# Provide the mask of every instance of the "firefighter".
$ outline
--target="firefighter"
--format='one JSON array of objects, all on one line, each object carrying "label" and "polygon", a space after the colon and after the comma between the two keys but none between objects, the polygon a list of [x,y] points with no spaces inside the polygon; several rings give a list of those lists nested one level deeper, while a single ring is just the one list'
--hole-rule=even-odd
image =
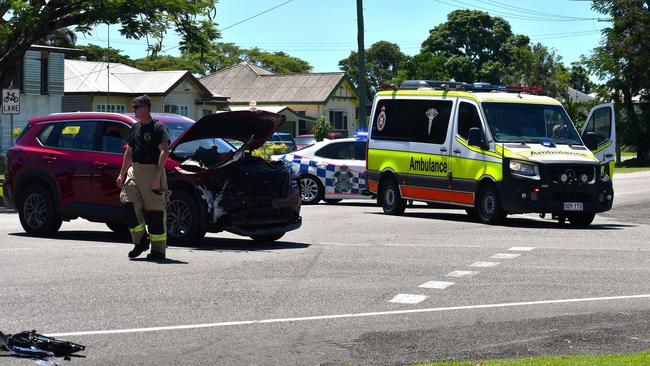
[{"label": "firefighter", "polygon": [[169,150],[169,137],[167,129],[160,121],[153,119],[150,113],[151,103],[150,99],[146,94],[133,99],[132,109],[138,122],[132,127],[119,176],[116,181],[117,186],[121,188],[120,199],[123,205],[123,215],[130,232],[134,247],[128,254],[129,259],[137,257],[149,249],[151,243],[151,251],[146,258],[150,260],[160,260],[165,258],[166,244],[166,216],[165,212],[167,185],[165,163]]}]

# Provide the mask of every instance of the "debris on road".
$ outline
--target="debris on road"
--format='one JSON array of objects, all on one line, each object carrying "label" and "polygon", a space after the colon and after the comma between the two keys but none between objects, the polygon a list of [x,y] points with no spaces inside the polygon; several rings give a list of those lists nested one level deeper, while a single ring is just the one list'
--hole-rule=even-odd
[{"label": "debris on road", "polygon": [[70,356],[75,353],[85,350],[86,346],[66,341],[60,340],[37,333],[33,330],[30,332],[26,331],[19,333],[6,335],[0,331],[0,350],[4,349],[14,355],[18,357],[32,358],[36,361],[49,361],[48,359],[58,357],[62,357],[66,360],[70,360]]}]

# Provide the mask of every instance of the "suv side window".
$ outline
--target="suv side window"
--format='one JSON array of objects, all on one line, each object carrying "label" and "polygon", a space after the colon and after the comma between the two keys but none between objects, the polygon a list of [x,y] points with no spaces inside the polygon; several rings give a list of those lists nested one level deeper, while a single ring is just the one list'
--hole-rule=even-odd
[{"label": "suv side window", "polygon": [[106,121],[103,125],[102,133],[100,139],[100,145],[99,150],[103,152],[116,153],[122,154],[125,150],[124,147],[128,142],[128,137],[130,133],[130,127],[122,123],[116,122],[110,122]]},{"label": "suv side window", "polygon": [[341,143],[332,143],[322,148],[315,153],[316,156],[333,159],[350,160],[355,159],[355,148],[352,142],[345,142]]},{"label": "suv side window", "polygon": [[373,118],[372,137],[378,139],[386,139],[438,144],[444,143],[446,139],[453,101],[433,100],[427,100],[387,99],[379,101],[376,107],[377,112]]},{"label": "suv side window", "polygon": [[40,131],[37,137],[38,140],[45,146],[50,146],[54,142],[50,141],[49,141],[55,126],[54,124],[48,124]]},{"label": "suv side window", "polygon": [[475,127],[481,128],[481,123],[479,115],[477,109],[474,105],[465,102],[461,102],[459,106],[458,121],[458,135],[467,140],[468,138],[470,128]]},{"label": "suv side window", "polygon": [[51,146],[67,149],[84,150],[93,150],[95,145],[95,140],[98,121],[70,121],[68,122],[58,123],[53,139],[47,139],[54,142]]}]

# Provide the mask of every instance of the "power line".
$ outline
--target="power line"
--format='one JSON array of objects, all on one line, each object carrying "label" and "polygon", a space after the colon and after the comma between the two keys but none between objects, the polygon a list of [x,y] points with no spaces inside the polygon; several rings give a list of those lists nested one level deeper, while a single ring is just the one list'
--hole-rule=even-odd
[{"label": "power line", "polygon": [[221,29],[221,31],[223,31],[250,20],[273,10],[289,3],[293,1],[294,0],[289,0],[285,2],[263,11],[247,18],[235,23]]},{"label": "power line", "polygon": [[539,16],[529,16],[518,14],[509,13],[477,6],[472,4],[469,4],[459,0],[455,0],[456,3],[466,5],[464,6],[460,6],[454,3],[450,3],[442,0],[433,0],[439,3],[447,5],[457,9],[473,9],[486,11],[499,16],[506,18],[530,21],[553,22],[585,21],[593,21],[599,18],[590,18],[568,19],[559,19],[555,17]]}]

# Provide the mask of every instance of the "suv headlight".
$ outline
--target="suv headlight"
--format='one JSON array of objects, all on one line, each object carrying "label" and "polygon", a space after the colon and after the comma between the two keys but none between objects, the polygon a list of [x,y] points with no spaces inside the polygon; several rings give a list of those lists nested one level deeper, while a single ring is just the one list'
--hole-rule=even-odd
[{"label": "suv headlight", "polygon": [[509,163],[510,172],[513,174],[527,177],[539,179],[539,172],[538,165],[520,161],[512,160]]}]

